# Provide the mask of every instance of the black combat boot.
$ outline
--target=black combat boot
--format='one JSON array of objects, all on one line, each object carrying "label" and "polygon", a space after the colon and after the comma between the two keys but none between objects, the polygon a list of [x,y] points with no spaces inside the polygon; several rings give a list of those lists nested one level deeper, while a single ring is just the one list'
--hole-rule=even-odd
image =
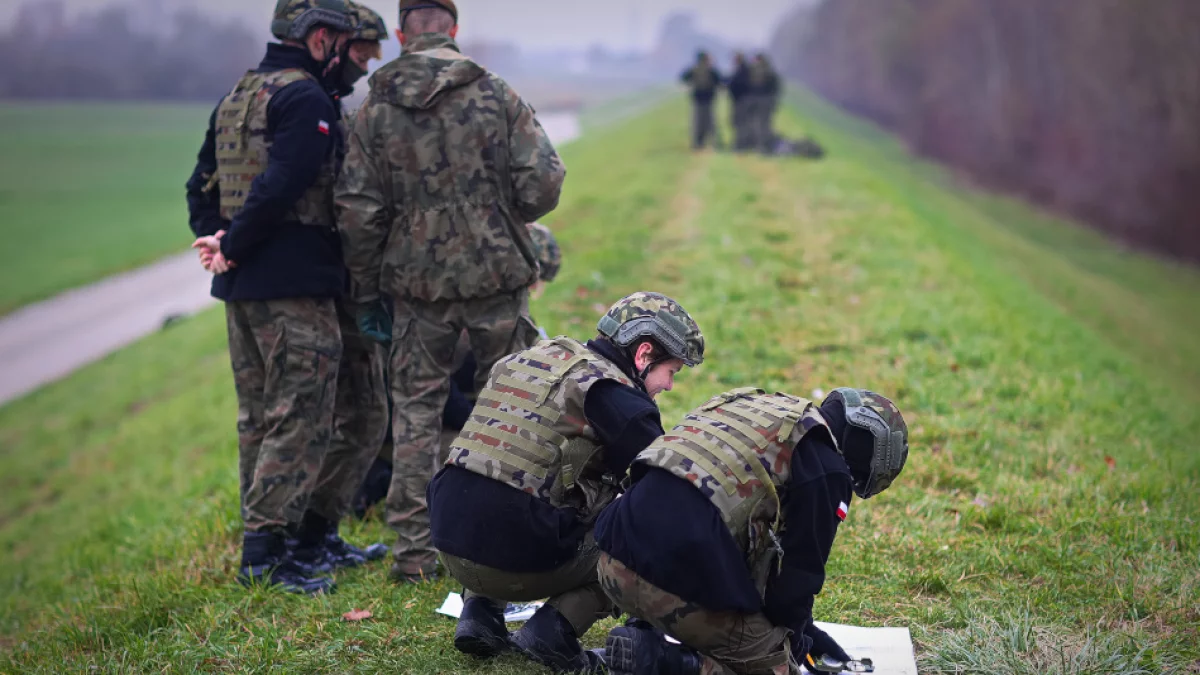
[{"label": "black combat boot", "polygon": [[484,597],[474,596],[466,599],[456,627],[454,642],[455,648],[464,653],[480,658],[488,658],[498,655],[509,647],[509,633],[505,624],[504,613],[504,606]]},{"label": "black combat boot", "polygon": [[336,568],[361,566],[367,563],[383,559],[388,553],[390,549],[386,544],[378,543],[372,544],[364,549],[354,546],[343,540],[338,533],[336,523],[326,535],[325,546],[328,555],[327,560]]},{"label": "black combat boot", "polygon": [[565,617],[551,606],[545,605],[538,610],[525,625],[512,635],[512,645],[530,659],[559,673],[595,673],[604,672],[604,659],[596,652],[583,650],[573,627]]},{"label": "black combat boot", "polygon": [[605,655],[611,675],[700,675],[702,663],[701,658],[694,650],[667,642],[662,633],[643,621],[631,620],[625,625],[612,630],[606,640]]},{"label": "black combat boot", "polygon": [[322,577],[309,578],[292,562],[288,553],[284,537],[280,534],[268,532],[245,532],[244,537],[242,562],[238,575],[238,581],[247,587],[257,584],[275,587],[287,592],[312,595],[331,592],[336,588],[332,579]]},{"label": "black combat boot", "polygon": [[290,561],[306,576],[315,576],[331,572],[335,568],[326,548],[326,538],[331,522],[311,511],[306,511],[300,525],[293,538],[289,538],[286,542]]}]

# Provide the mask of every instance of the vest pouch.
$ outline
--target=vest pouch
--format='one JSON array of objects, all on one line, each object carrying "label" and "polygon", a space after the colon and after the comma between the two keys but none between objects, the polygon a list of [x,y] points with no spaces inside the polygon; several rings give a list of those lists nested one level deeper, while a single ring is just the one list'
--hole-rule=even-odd
[{"label": "vest pouch", "polygon": [[751,577],[760,598],[765,599],[766,589],[772,575],[782,565],[782,551],[776,535],[772,530],[771,523],[761,519],[751,519],[748,524],[747,564],[751,573]]}]

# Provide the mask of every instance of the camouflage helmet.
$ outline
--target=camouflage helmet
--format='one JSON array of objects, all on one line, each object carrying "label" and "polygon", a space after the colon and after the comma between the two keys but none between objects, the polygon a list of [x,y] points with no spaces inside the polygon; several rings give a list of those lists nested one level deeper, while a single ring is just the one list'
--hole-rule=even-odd
[{"label": "camouflage helmet", "polygon": [[303,40],[314,27],[325,26],[340,32],[352,32],[354,25],[345,0],[278,0],[275,9],[271,29],[273,35],[280,40]]},{"label": "camouflage helmet", "polygon": [[562,260],[562,255],[556,239],[550,229],[543,225],[536,223],[529,223],[527,226],[533,242],[536,256],[539,266],[539,279],[546,282],[552,282],[560,270]]},{"label": "camouflage helmet", "polygon": [[832,391],[824,401],[838,400],[843,404],[848,433],[851,429],[858,429],[869,433],[873,439],[873,444],[869,474],[865,478],[856,475],[853,479],[853,489],[860,498],[867,499],[887,489],[902,471],[908,457],[908,428],[899,410],[891,400],[877,393],[865,389],[839,388]]},{"label": "camouflage helmet", "polygon": [[705,343],[699,327],[686,311],[674,300],[664,295],[650,292],[638,292],[622,299],[612,306],[600,320],[597,327],[600,334],[606,336],[620,347],[629,347],[642,338],[650,337],[665,349],[671,357],[680,359],[691,368],[703,362]]},{"label": "camouflage helmet", "polygon": [[350,15],[354,25],[351,40],[360,41],[382,42],[388,39],[388,32],[384,18],[373,10],[352,0],[345,0]]}]

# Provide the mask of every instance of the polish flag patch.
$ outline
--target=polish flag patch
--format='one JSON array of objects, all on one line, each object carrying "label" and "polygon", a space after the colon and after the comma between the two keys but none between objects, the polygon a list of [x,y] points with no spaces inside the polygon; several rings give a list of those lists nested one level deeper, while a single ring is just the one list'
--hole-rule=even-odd
[{"label": "polish flag patch", "polygon": [[321,120],[318,124],[318,131],[323,134],[328,136],[330,133],[330,126],[327,121]]},{"label": "polish flag patch", "polygon": [[849,507],[845,502],[840,502],[838,507],[836,513],[838,517],[841,521],[845,521],[848,515]]}]

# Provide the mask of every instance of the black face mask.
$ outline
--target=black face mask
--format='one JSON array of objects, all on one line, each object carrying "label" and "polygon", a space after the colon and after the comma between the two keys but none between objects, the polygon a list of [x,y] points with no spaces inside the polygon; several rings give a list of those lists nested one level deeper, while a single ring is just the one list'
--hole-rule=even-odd
[{"label": "black face mask", "polygon": [[348,42],[337,55],[337,61],[326,72],[324,78],[326,85],[342,96],[348,95],[353,89],[355,84],[368,72],[358,65],[349,55],[350,46]]},{"label": "black face mask", "polygon": [[366,75],[368,71],[360,66],[352,59],[347,56],[342,72],[342,84],[349,89],[352,89],[356,83]]}]

